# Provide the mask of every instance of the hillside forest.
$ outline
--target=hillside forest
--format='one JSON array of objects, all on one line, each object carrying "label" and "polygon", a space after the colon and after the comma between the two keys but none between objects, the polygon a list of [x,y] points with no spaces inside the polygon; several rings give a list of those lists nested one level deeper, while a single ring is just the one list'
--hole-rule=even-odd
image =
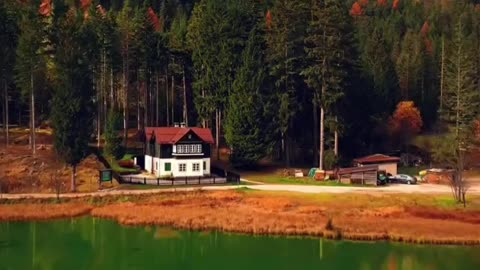
[{"label": "hillside forest", "polygon": [[[217,148],[230,148],[232,163],[237,166],[253,166],[265,158],[291,166],[301,164],[329,169],[338,164],[348,164],[353,158],[368,154],[408,151],[417,135],[443,137],[437,148],[443,151],[433,155],[446,162],[449,155],[454,156],[469,149],[479,110],[480,76],[480,6],[477,1],[457,0],[241,0],[1,0],[0,7],[0,95],[3,128],[7,132],[6,124],[32,127],[53,126],[55,149],[66,163],[75,165],[85,157],[88,145],[116,132],[126,148],[129,129],[138,130],[140,135],[145,126],[172,126],[176,123],[212,128]],[[35,132],[29,142],[35,145]]]}]

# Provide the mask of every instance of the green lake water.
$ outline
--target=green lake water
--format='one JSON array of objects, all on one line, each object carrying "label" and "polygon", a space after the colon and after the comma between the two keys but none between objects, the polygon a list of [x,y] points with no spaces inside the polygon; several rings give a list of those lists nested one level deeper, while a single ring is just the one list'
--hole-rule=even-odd
[{"label": "green lake water", "polygon": [[452,270],[469,269],[476,270],[480,269],[480,247],[409,245],[383,242],[373,243],[322,240],[317,238],[297,238],[254,236],[221,233],[217,232],[192,232],[153,227],[123,227],[111,221],[86,217],[53,222],[9,223],[0,223],[0,270],[27,270],[31,269],[54,270],[122,270],[151,269],[162,270],[167,269],[188,270],[241,270],[272,269],[277,270],[342,269],[425,269],[430,270],[439,269]]}]

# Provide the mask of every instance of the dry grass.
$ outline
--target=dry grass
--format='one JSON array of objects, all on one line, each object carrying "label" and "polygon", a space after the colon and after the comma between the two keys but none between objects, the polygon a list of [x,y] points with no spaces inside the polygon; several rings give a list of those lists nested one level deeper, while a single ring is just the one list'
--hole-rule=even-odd
[{"label": "dry grass", "polygon": [[[227,191],[208,192],[196,191],[132,197],[116,197],[100,202],[91,202],[91,206],[84,200],[78,199],[59,205],[25,204],[0,206],[0,221],[5,220],[45,219],[74,216],[91,213],[93,216],[113,219],[124,225],[145,225],[150,230],[154,226],[163,226],[163,228],[153,228],[156,238],[176,238],[175,232],[164,227],[170,227],[195,230],[216,230],[252,234],[295,235],[321,236],[334,239],[371,240],[388,240],[418,243],[443,244],[480,244],[480,208],[477,207],[480,197],[470,198],[474,207],[465,210],[454,205],[447,207],[436,204],[444,199],[433,196],[383,194],[379,195],[355,194],[319,194],[313,195],[290,193]],[[423,196],[422,204],[418,203]]]},{"label": "dry grass", "polygon": [[[71,168],[61,164],[56,160],[51,146],[46,145],[41,150],[37,150],[36,157],[33,156],[30,149],[26,146],[13,145],[6,148],[2,145],[0,148],[0,179],[2,187],[2,192],[11,193],[22,193],[55,192],[53,183],[51,179],[56,169],[59,171],[58,177],[63,185],[63,191],[69,190],[70,186]],[[79,164],[77,172],[77,183],[79,192],[89,192],[98,190],[98,170],[103,168],[103,164],[97,160],[95,156],[91,155]],[[102,184],[107,186],[107,183]]]},{"label": "dry grass", "polygon": [[59,219],[61,218],[74,217],[84,215],[90,213],[92,206],[84,203],[69,203],[65,204],[26,204],[4,205],[0,205],[0,221],[20,221],[43,220]]}]

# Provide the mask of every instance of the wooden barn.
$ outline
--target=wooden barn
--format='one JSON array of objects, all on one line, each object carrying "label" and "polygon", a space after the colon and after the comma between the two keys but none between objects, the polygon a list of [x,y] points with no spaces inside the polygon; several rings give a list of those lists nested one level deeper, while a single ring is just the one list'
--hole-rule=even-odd
[{"label": "wooden barn", "polygon": [[368,165],[370,166],[355,167],[338,169],[340,170],[336,173],[338,178],[341,183],[350,184],[373,185],[377,185],[377,179],[379,170],[379,166],[375,165]]}]

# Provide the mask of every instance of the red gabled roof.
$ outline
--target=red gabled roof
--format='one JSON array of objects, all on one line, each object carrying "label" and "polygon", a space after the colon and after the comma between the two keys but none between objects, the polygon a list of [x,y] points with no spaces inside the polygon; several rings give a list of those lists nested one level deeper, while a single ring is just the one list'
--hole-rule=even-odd
[{"label": "red gabled roof", "polygon": [[210,130],[211,129],[193,127],[195,128],[173,127],[145,127],[145,134],[148,141],[154,136],[157,143],[162,144],[175,144],[184,137],[187,133],[191,131],[197,135],[203,142],[213,144],[214,142],[212,134]]},{"label": "red gabled roof", "polygon": [[381,154],[376,154],[372,155],[356,159],[354,159],[354,160],[355,163],[364,164],[381,163],[394,162],[399,162],[400,160],[401,159],[397,157],[393,157]]}]

